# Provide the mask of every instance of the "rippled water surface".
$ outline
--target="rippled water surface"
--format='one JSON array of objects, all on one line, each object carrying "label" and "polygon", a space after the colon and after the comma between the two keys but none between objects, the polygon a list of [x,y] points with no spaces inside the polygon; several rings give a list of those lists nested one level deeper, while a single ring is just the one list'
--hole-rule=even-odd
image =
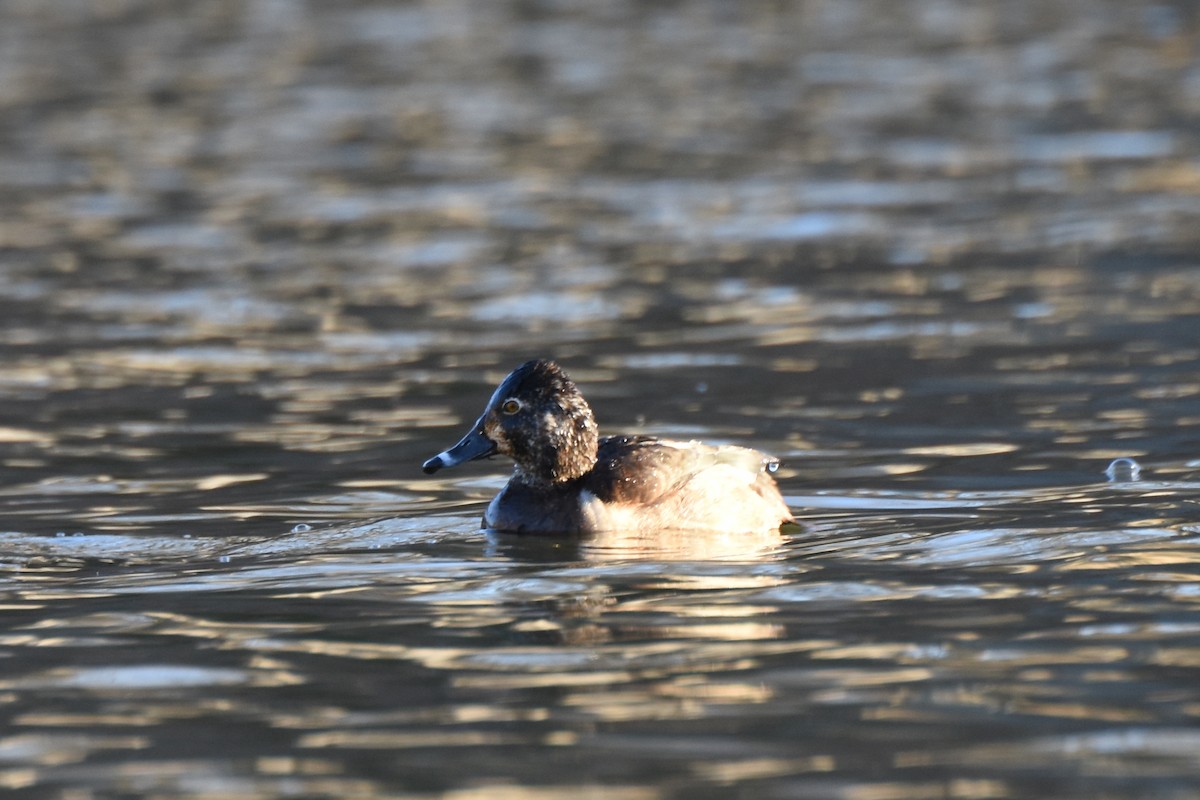
[{"label": "rippled water surface", "polygon": [[[1200,15],[1186,2],[998,2],[353,2],[13,3],[0,3],[0,790],[27,798],[847,798],[1186,798],[1200,794],[1200,326]],[[483,533],[477,520],[508,468],[491,461],[423,477],[420,462],[457,440],[506,371],[530,356],[559,358],[587,394],[603,429],[754,445],[783,458],[779,485],[804,524],[779,536],[537,539]]]}]

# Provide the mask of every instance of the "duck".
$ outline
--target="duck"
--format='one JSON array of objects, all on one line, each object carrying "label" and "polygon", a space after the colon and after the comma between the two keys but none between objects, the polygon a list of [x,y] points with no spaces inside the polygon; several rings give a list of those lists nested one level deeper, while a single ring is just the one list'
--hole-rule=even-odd
[{"label": "duck", "polygon": [[483,513],[482,528],[503,533],[581,535],[609,532],[698,531],[733,533],[770,530],[795,521],[773,477],[780,461],[748,447],[664,439],[642,435],[600,436],[594,414],[575,383],[555,361],[540,359],[524,362],[505,377],[493,393],[480,417],[455,445],[425,461],[421,469],[427,474],[499,454],[513,459],[513,475]]}]

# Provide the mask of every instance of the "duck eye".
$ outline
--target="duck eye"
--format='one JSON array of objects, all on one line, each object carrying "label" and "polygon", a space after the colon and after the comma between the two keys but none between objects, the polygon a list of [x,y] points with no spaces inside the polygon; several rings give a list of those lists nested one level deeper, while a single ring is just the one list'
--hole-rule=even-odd
[{"label": "duck eye", "polygon": [[506,414],[512,415],[521,410],[522,404],[516,399],[511,398],[504,401],[504,402],[501,406],[501,410]]}]

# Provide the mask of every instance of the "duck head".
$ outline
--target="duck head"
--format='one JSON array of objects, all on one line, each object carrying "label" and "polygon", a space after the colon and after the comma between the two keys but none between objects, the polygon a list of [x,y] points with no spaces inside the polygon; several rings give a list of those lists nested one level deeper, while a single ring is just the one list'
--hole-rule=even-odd
[{"label": "duck head", "polygon": [[562,483],[576,479],[590,471],[595,464],[599,437],[592,411],[574,383],[556,363],[546,360],[532,360],[516,368],[498,386],[480,417],[458,443],[426,461],[422,468],[426,474],[496,454],[508,455],[515,463],[516,478],[533,485]]}]

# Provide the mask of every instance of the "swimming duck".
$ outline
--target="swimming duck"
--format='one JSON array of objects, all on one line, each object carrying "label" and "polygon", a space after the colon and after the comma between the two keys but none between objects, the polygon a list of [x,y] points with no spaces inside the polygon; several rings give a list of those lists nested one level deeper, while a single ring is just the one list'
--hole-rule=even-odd
[{"label": "swimming duck", "polygon": [[498,386],[478,420],[457,444],[423,463],[425,473],[502,453],[515,461],[514,473],[505,488],[492,500],[483,517],[483,526],[497,531],[545,534],[583,534],[611,531],[697,530],[735,532],[774,529],[793,519],[771,475],[779,461],[750,448],[622,435],[600,438],[593,413],[572,379],[553,361],[533,359],[514,369]]}]

